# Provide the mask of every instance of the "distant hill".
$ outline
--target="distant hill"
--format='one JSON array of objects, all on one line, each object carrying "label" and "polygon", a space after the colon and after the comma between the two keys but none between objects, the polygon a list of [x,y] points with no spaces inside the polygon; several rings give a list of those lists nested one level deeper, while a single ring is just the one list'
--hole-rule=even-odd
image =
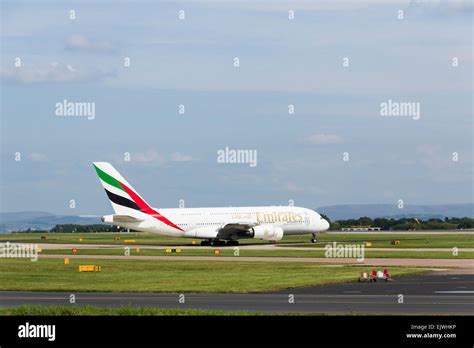
[{"label": "distant hill", "polygon": [[[351,204],[349,205],[341,205],[325,206],[315,209],[320,213],[327,215],[331,220],[354,219],[366,216],[371,218],[382,217],[391,217],[398,219],[405,217],[409,218],[414,217],[425,220],[431,218],[458,217],[474,217],[474,204],[423,205],[407,205],[402,209],[398,209],[396,205],[386,204]],[[5,232],[30,229],[37,230],[49,230],[58,224],[78,224],[82,225],[97,224],[101,224],[100,217],[95,217],[75,215],[59,215],[45,212],[29,211],[24,212],[4,213],[0,213],[0,233]]]},{"label": "distant hill", "polygon": [[58,215],[45,212],[25,211],[27,212],[0,213],[0,232],[6,232],[30,229],[37,230],[49,230],[58,224],[77,224],[84,225],[101,223],[100,217],[93,217],[74,215]]},{"label": "distant hill", "polygon": [[366,216],[372,218],[382,217],[395,218],[395,219],[416,217],[425,220],[430,218],[459,217],[474,217],[474,203],[468,203],[466,204],[427,205],[405,205],[403,209],[399,209],[396,204],[357,204],[343,205],[323,206],[316,209],[319,213],[327,215],[332,220],[355,219]]}]

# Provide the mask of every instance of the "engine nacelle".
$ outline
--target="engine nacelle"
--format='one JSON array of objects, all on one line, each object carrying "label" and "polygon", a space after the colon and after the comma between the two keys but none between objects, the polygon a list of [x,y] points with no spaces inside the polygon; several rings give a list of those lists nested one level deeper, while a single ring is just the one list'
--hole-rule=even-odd
[{"label": "engine nacelle", "polygon": [[102,216],[101,219],[102,222],[110,224],[113,224],[114,220],[114,215],[104,215],[106,216]]},{"label": "engine nacelle", "polygon": [[212,239],[217,238],[218,233],[216,229],[212,228],[202,227],[204,228],[200,228],[194,229],[186,234],[185,236],[188,237],[195,238],[208,239]]},{"label": "engine nacelle", "polygon": [[265,240],[276,241],[281,240],[283,237],[284,233],[282,228],[280,227],[276,227],[273,225],[266,224],[262,225],[256,226],[252,228],[253,238],[257,238]]}]

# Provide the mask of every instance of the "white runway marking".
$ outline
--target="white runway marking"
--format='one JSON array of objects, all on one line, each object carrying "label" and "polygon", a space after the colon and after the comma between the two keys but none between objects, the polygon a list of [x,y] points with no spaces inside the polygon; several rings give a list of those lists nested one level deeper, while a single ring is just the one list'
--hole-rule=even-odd
[{"label": "white runway marking", "polygon": [[474,291],[469,291],[467,290],[463,291],[459,290],[457,291],[435,291],[435,293],[453,294],[474,294]]}]

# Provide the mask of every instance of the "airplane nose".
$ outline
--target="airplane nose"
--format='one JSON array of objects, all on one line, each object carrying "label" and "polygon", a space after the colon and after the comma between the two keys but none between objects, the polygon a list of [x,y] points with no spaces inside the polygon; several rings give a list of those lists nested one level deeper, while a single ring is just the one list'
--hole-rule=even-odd
[{"label": "airplane nose", "polygon": [[324,231],[328,230],[330,226],[329,222],[325,219],[323,219],[322,224],[323,229]]}]

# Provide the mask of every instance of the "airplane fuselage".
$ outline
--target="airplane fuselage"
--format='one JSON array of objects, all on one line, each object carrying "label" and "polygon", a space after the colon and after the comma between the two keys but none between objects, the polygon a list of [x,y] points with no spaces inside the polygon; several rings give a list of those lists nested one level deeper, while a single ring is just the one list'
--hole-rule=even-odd
[{"label": "airplane fuselage", "polygon": [[155,209],[172,221],[179,229],[168,225],[156,218],[147,214],[139,213],[144,221],[136,222],[121,222],[105,221],[114,225],[141,231],[155,233],[168,236],[190,238],[211,238],[215,237],[215,231],[226,224],[233,223],[247,223],[251,225],[271,225],[282,228],[285,235],[293,235],[315,233],[322,232],[328,229],[329,225],[326,220],[314,211],[306,208],[289,206],[262,206],[260,207],[233,207],[211,208],[199,208]]},{"label": "airplane fuselage", "polygon": [[114,225],[139,231],[150,232],[173,237],[206,239],[213,243],[220,240],[226,240],[232,243],[245,238],[253,238],[271,241],[277,241],[282,239],[284,235],[305,234],[312,233],[314,238],[316,233],[329,229],[329,223],[315,211],[300,207],[286,206],[236,207],[159,209],[151,207],[118,172],[109,162],[94,162],[94,166],[109,199],[115,214],[103,216],[101,221]]}]

